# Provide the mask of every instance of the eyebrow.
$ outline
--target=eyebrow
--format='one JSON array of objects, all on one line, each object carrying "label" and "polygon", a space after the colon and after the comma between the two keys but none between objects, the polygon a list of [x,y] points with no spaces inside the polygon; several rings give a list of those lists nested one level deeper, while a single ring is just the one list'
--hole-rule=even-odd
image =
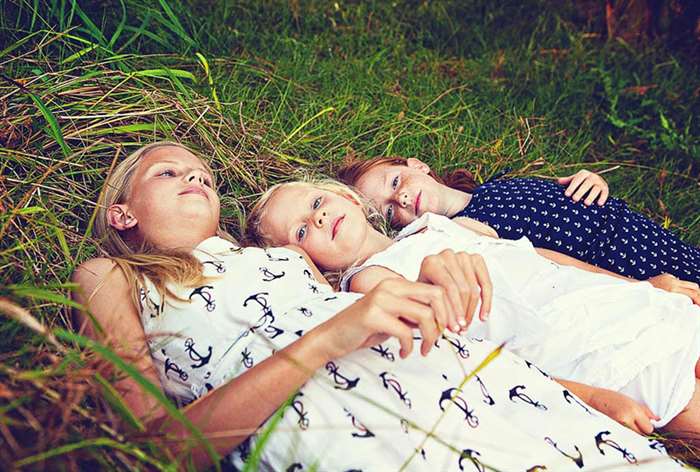
[{"label": "eyebrow", "polygon": [[[163,160],[161,161],[157,161],[151,164],[147,169],[148,170],[152,169],[151,168],[160,164],[167,164],[180,165],[181,163],[177,161],[169,160]],[[196,169],[204,171],[207,175],[211,176],[212,174],[209,170],[204,167],[200,166]]]}]

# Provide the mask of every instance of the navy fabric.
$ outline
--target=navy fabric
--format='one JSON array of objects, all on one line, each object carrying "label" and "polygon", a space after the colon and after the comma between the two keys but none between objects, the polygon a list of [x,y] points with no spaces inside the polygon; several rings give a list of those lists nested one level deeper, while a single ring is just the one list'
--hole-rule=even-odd
[{"label": "navy fabric", "polygon": [[525,236],[537,247],[554,250],[614,272],[641,280],[666,272],[674,275],[681,279],[700,283],[700,248],[688,245],[671,233],[640,214],[630,210],[624,201],[610,197],[602,208],[596,204],[587,207],[580,202],[576,203],[564,194],[565,188],[555,182],[530,178],[492,180],[478,187],[473,193],[470,203],[454,217],[469,217],[485,223],[494,228],[502,238],[515,239]]}]

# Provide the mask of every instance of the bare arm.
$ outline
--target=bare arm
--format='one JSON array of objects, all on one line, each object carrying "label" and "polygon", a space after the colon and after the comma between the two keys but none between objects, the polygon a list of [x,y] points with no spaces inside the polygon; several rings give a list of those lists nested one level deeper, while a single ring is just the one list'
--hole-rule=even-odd
[{"label": "bare arm", "polygon": [[[294,392],[301,387],[314,371],[330,360],[316,329],[299,340],[233,380],[183,409],[185,415],[209,440],[219,454],[226,454],[251,434]],[[75,273],[73,278],[83,289],[83,294],[91,294],[88,299],[80,293],[77,297],[79,302],[85,304],[109,337],[103,341],[111,343],[116,353],[136,366],[145,377],[156,385],[161,385],[149,354],[138,312],[131,301],[130,288],[123,273],[107,259],[96,259],[82,265]],[[165,421],[167,413],[159,403],[129,376],[114,384],[133,413],[154,429],[162,427],[167,440],[173,441],[167,446],[179,452],[191,444],[189,431],[177,421]],[[198,468],[210,463],[207,453],[200,447],[192,452]],[[98,337],[88,322],[82,327],[90,337]],[[255,399],[255,408],[251,408],[251,399]]]},{"label": "bare arm", "polygon": [[572,266],[589,272],[600,273],[631,282],[635,281],[629,278],[587,263],[558,252],[541,248],[535,248],[536,252],[540,255],[552,261],[562,265]]},{"label": "bare arm", "polygon": [[[422,336],[421,353],[427,354],[440,332],[430,302],[445,294],[436,286],[400,280],[383,281],[367,295],[318,326],[284,349],[181,410],[191,423],[201,431],[219,455],[227,454],[258,428],[287,398],[301,387],[320,366],[360,348],[380,343],[392,336],[398,338],[401,345],[400,355],[405,358],[413,348],[412,327],[419,327]],[[76,298],[85,305],[109,336],[103,341],[110,342],[116,352],[137,367],[147,379],[158,386],[159,380],[146,347],[145,337],[137,309],[131,301],[130,287],[123,273],[108,259],[94,259],[79,266],[72,279],[83,288]],[[128,377],[118,381],[115,385],[134,414],[145,421],[150,429],[165,433],[160,439],[164,445],[178,453],[191,451],[195,465],[199,470],[210,464],[210,458],[204,449],[192,444],[190,433],[185,426],[168,418],[164,408],[132,379]],[[96,331],[85,321],[81,329],[96,338]]]},{"label": "bare arm", "polygon": [[[700,306],[700,288],[697,283],[681,280],[670,274],[662,273],[645,280],[653,286],[659,289],[674,293],[682,294],[690,298],[694,304]],[[604,274],[631,282],[637,281],[584,262],[564,254],[549,250],[540,248],[535,248],[538,254],[559,264],[573,266],[591,272]]]},{"label": "bare arm", "polygon": [[659,420],[660,418],[651,411],[648,407],[621,393],[576,382],[559,379],[554,379],[577,396],[583,401],[597,410],[605,414],[625,426],[635,431],[640,434],[650,434],[654,429],[651,420]]}]

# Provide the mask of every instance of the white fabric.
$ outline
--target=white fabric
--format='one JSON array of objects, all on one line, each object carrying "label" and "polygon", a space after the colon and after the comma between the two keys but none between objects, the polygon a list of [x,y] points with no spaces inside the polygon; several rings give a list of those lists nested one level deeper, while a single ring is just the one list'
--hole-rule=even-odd
[{"label": "white fabric", "polygon": [[[619,391],[624,388],[635,399],[648,405],[661,419],[655,425],[664,426],[687,405],[695,388],[694,366],[700,356],[700,308],[692,304],[688,297],[661,291],[644,282],[631,282],[558,264],[539,256],[525,237],[515,241],[481,236],[440,215],[427,214],[404,229],[388,249],[369,258],[361,267],[383,266],[411,280],[416,280],[424,257],[448,249],[481,254],[486,262],[494,289],[491,315],[485,323],[475,317],[466,334],[506,343],[508,349],[535,363],[553,376]],[[639,386],[648,384],[648,377],[661,384],[653,388]],[[341,283],[347,288],[350,279],[346,276]]]},{"label": "white fabric", "polygon": [[[355,352],[320,369],[298,393],[262,452],[261,470],[377,470],[405,470],[476,471],[488,466],[501,470],[527,470],[539,464],[549,470],[623,470],[635,462],[634,471],[665,471],[680,467],[667,456],[659,443],[638,435],[585,406],[532,365],[505,351],[474,377],[465,381],[465,374],[473,371],[496,347],[494,343],[446,334],[426,358],[415,352],[401,361],[398,342],[393,338],[376,347]],[[289,249],[240,249],[223,240],[210,237],[194,253],[203,263],[209,280],[202,287],[175,290],[184,301],[161,302],[150,283],[145,286],[142,299],[142,320],[164,390],[181,404],[193,400],[257,364],[358,299],[360,295],[344,293],[333,294],[329,287],[316,283],[303,259]],[[239,468],[258,440],[255,436],[230,457]]]}]

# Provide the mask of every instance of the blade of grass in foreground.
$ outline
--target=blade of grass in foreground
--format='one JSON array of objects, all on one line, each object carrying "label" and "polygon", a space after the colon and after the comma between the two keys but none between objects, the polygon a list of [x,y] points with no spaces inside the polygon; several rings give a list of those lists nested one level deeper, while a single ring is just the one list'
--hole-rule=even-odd
[{"label": "blade of grass in foreground", "polygon": [[52,137],[57,141],[65,157],[69,157],[71,153],[69,146],[65,142],[61,128],[53,114],[46,106],[41,99],[29,91],[28,93],[30,97],[46,120],[48,122]]},{"label": "blade of grass in foreground", "polygon": [[85,337],[63,329],[57,329],[54,333],[57,338],[62,340],[71,342],[76,344],[83,348],[93,350],[103,358],[111,363],[118,369],[128,375],[159,403],[167,412],[172,418],[180,422],[193,436],[197,441],[206,451],[215,466],[217,471],[220,471],[219,460],[221,459],[209,441],[204,436],[200,430],[168,399],[160,388],[152,383],[137,370],[133,365],[129,364],[107,347],[97,342]]},{"label": "blade of grass in foreground", "polygon": [[70,444],[63,445],[35,455],[24,458],[14,463],[14,467],[18,468],[39,462],[80,449],[95,447],[107,447],[117,449],[153,466],[162,471],[171,470],[170,466],[154,459],[145,454],[142,450],[130,444],[123,444],[108,438],[97,438],[93,439],[89,439]]},{"label": "blade of grass in foreground", "polygon": [[259,463],[265,446],[270,440],[274,431],[282,419],[287,409],[291,404],[296,396],[297,392],[294,392],[274,414],[258,437],[255,446],[245,464],[243,472],[253,472],[258,470]]}]

